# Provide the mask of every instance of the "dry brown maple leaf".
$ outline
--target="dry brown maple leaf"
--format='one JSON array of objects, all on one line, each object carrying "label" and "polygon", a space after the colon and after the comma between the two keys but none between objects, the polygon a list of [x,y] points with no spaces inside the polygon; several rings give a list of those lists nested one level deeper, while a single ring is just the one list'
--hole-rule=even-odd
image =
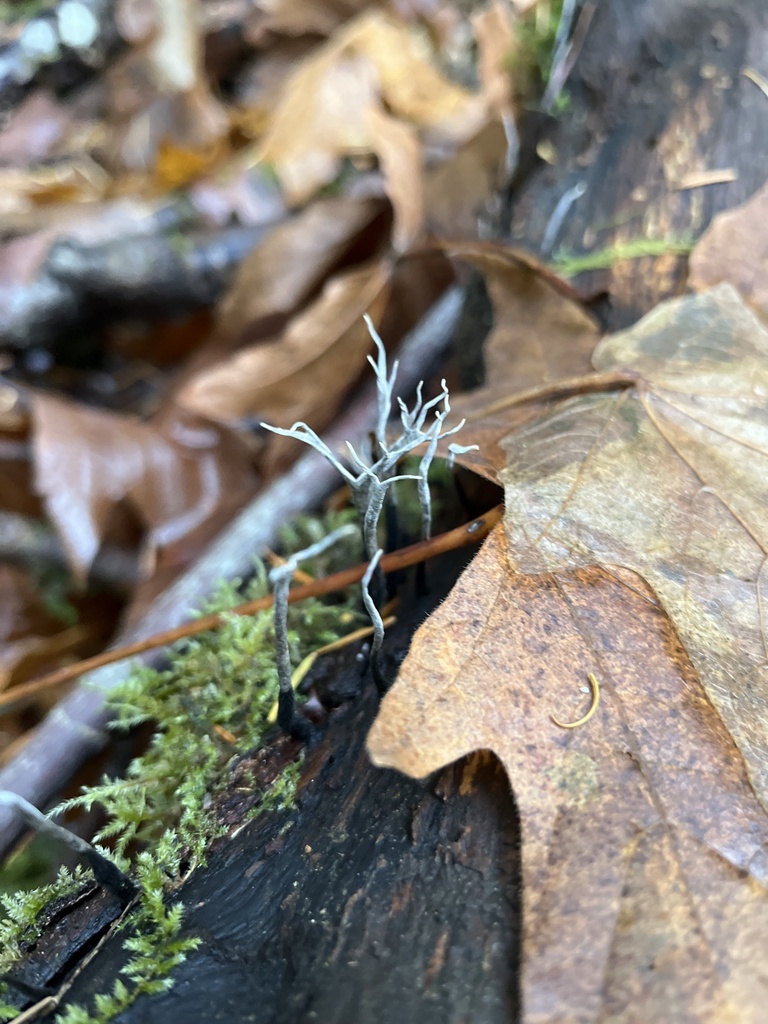
[{"label": "dry brown maple leaf", "polygon": [[[727,284],[700,296],[665,303],[631,330],[602,341],[593,358],[598,371],[625,370],[636,375],[635,388],[573,397],[503,439],[506,518],[435,616],[422,627],[368,739],[374,761],[421,776],[476,748],[492,748],[506,766],[519,808],[523,841],[525,942],[522,978],[526,1022],[670,1020],[756,1022],[762,1019],[768,988],[760,937],[768,925],[768,688],[763,622],[768,464],[768,333]],[[595,716],[578,730],[561,731],[549,716],[568,718],[589,671],[599,679],[603,693]]]}]

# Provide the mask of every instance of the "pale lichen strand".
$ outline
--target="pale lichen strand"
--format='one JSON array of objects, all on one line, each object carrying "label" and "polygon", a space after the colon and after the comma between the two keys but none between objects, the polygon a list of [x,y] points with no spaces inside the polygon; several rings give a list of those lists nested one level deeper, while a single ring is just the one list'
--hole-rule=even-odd
[{"label": "pale lichen strand", "polygon": [[[156,728],[147,751],[132,761],[123,779],[107,779],[62,805],[59,810],[102,804],[109,820],[96,836],[96,843],[110,842],[111,856],[122,869],[129,868],[128,847],[138,841],[143,847],[132,862],[139,893],[137,904],[126,919],[132,933],[123,943],[131,955],[111,993],[97,995],[91,1008],[69,1005],[56,1018],[68,1024],[106,1024],[141,995],[165,991],[172,986],[172,971],[199,942],[198,938],[181,935],[183,905],[168,900],[169,891],[180,881],[182,858],[187,871],[203,862],[208,844],[226,830],[214,817],[215,797],[225,792],[233,765],[246,753],[260,746],[270,726],[267,719],[277,688],[271,612],[246,617],[231,615],[220,629],[186,640],[173,651],[168,670],[138,669],[109,699],[116,729],[128,729],[151,720]],[[39,913],[55,897],[73,894],[88,880],[88,874],[78,869],[71,874],[63,870],[54,884],[2,899],[7,917],[0,924],[0,971],[7,970],[36,939],[42,926]],[[361,622],[352,593],[333,605],[310,599],[289,609],[289,643],[294,664],[309,651],[335,639]],[[267,810],[291,807],[296,790],[300,765],[289,764],[245,813],[248,818]],[[202,613],[224,610],[267,593],[266,571],[258,562],[252,579],[244,589],[237,580],[222,586]],[[292,527],[292,543],[301,548],[306,537],[333,529],[350,517],[337,513],[313,522],[306,517]],[[349,550],[323,555],[322,566],[309,565],[309,570],[335,571],[337,560],[349,561]],[[0,1019],[11,1020],[19,1011],[7,1001],[8,987],[0,991]]]}]

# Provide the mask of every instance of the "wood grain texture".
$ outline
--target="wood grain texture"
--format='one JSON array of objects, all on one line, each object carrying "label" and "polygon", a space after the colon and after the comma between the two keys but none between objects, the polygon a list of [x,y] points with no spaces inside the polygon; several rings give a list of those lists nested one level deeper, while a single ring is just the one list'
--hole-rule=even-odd
[{"label": "wood grain texture", "polygon": [[[511,241],[538,253],[550,218],[561,196],[580,181],[587,189],[569,210],[555,241],[554,251],[589,252],[641,238],[698,238],[715,214],[741,203],[765,182],[768,159],[768,99],[741,71],[750,65],[766,75],[765,55],[768,50],[768,9],[762,0],[604,0],[598,4],[582,50],[566,86],[571,106],[547,132],[555,154],[552,165],[541,162],[515,198],[510,228]],[[586,294],[609,291],[611,301],[604,320],[609,330],[627,326],[664,298],[679,293],[685,285],[687,258],[669,254],[617,262],[611,269],[581,274],[576,281]],[[726,168],[735,170],[735,181],[682,190],[675,188],[687,174]]]}]

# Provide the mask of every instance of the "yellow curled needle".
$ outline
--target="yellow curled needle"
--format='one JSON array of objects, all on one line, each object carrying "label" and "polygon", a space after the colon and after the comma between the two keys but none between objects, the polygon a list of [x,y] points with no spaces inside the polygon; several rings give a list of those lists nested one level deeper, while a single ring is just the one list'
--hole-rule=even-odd
[{"label": "yellow curled needle", "polygon": [[565,729],[570,729],[575,728],[584,724],[593,716],[598,706],[600,695],[599,684],[594,674],[589,673],[588,678],[591,685],[592,693],[592,702],[590,708],[584,716],[573,722],[569,723],[560,722],[554,715],[550,716],[553,722],[558,726]]}]

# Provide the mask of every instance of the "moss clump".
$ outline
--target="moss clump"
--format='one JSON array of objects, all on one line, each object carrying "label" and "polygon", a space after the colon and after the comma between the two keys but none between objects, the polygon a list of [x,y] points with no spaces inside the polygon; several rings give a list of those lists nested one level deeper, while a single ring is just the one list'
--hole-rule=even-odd
[{"label": "moss clump", "polygon": [[184,907],[179,903],[170,906],[166,901],[166,891],[169,881],[178,878],[180,849],[177,835],[169,828],[151,851],[143,851],[137,856],[135,864],[135,879],[139,888],[138,904],[130,918],[133,934],[124,940],[124,948],[132,954],[122,973],[127,981],[117,978],[111,993],[96,995],[92,1012],[76,1004],[68,1006],[56,1017],[60,1024],[106,1024],[126,1009],[141,995],[160,994],[173,986],[171,973],[202,940],[194,936],[180,937]]},{"label": "moss clump", "polygon": [[[58,807],[58,811],[102,805],[109,818],[94,840],[112,845],[108,853],[124,871],[130,869],[129,853],[138,846],[140,851],[133,860],[139,900],[127,919],[132,932],[123,945],[132,954],[112,992],[98,997],[91,1011],[71,1005],[57,1018],[67,1024],[105,1024],[125,1009],[140,995],[160,992],[172,986],[171,972],[200,940],[181,936],[183,906],[166,898],[183,874],[202,862],[211,840],[224,832],[211,809],[217,795],[226,791],[232,767],[243,755],[261,745],[269,728],[268,715],[278,693],[271,611],[251,616],[229,616],[221,627],[183,642],[173,651],[167,671],[140,669],[110,695],[114,729],[128,729],[150,721],[156,728],[147,750],[132,761],[123,779],[106,779]],[[8,920],[0,925],[0,968],[8,969],[38,933],[38,912],[52,897],[76,891],[84,882],[80,871],[70,875],[63,873],[54,885],[4,899]],[[310,651],[329,642],[359,624],[352,594],[333,605],[310,599],[289,609],[289,642],[294,663]],[[237,581],[223,585],[202,613],[222,611],[267,593],[265,568],[258,562],[253,578],[244,590]],[[292,805],[299,774],[299,764],[288,766],[269,788],[259,794],[250,815]],[[347,514],[328,517],[308,527],[306,518],[293,530],[300,547],[308,531],[333,529]],[[10,1019],[19,1012],[7,1003],[0,1005],[0,1019]],[[325,556],[323,572],[336,568]]]},{"label": "moss clump", "polygon": [[[23,954],[25,948],[36,940],[45,924],[42,912],[55,900],[71,896],[81,889],[86,879],[86,873],[79,867],[72,872],[62,868],[53,883],[15,894],[7,893],[0,895],[0,905],[2,912],[0,919],[0,974],[7,972]],[[18,1009],[3,1000],[5,993],[0,990],[0,1019],[9,1020],[18,1014]]]}]

